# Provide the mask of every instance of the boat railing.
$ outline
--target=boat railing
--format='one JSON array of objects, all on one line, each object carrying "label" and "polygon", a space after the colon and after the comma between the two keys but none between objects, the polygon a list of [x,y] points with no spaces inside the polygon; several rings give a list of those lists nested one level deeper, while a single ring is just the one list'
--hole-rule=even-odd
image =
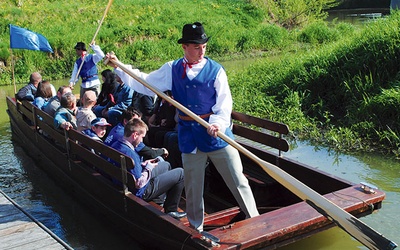
[{"label": "boat railing", "polygon": [[55,146],[64,151],[69,161],[73,161],[76,165],[82,163],[86,166],[90,167],[100,174],[107,180],[117,187],[121,188],[124,193],[134,189],[135,183],[132,175],[127,171],[134,167],[133,160],[127,156],[102,143],[98,142],[78,131],[73,129],[67,131],[54,128],[54,118],[45,112],[37,108],[31,103],[27,101],[17,102],[17,108],[34,128],[35,133],[51,141]]},{"label": "boat railing", "polygon": [[238,112],[233,111],[231,116],[234,121],[233,128],[234,135],[238,135],[243,137],[254,142],[260,143],[264,145],[278,150],[280,156],[282,156],[282,152],[287,152],[289,149],[289,145],[286,139],[282,137],[289,134],[289,127],[285,124],[251,116]]},{"label": "boat railing", "polygon": [[132,190],[135,185],[133,177],[128,171],[134,168],[133,160],[129,157],[102,143],[96,141],[76,130],[65,131],[68,133],[70,152],[74,158],[79,159],[92,167],[115,183],[121,183],[123,192],[127,192],[129,188]]},{"label": "boat railing", "polygon": [[[289,149],[289,144],[284,137],[289,134],[289,127],[285,124],[261,118],[256,117],[233,111],[231,116],[233,121],[233,132],[235,135],[237,142],[253,153],[260,156],[265,160],[277,166],[280,166],[283,159],[283,152],[287,152]],[[258,166],[254,166],[254,162],[245,155],[241,155],[243,164],[243,170],[251,185],[255,191],[259,188],[262,189],[267,186],[276,185],[278,182],[268,175]]]}]

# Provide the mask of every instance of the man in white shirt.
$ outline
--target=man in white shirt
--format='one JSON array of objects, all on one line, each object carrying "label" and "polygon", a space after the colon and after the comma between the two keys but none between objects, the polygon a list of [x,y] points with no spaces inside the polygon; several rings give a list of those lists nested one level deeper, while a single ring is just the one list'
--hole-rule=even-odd
[{"label": "man in white shirt", "polygon": [[[171,90],[174,99],[197,115],[207,121],[210,125],[207,129],[179,110],[178,141],[182,157],[185,178],[186,210],[188,219],[192,227],[199,231],[203,231],[204,215],[204,204],[203,200],[204,178],[207,159],[211,160],[219,172],[245,214],[247,218],[259,215],[251,189],[246,178],[243,173],[243,168],[239,154],[237,150],[217,136],[218,131],[222,131],[228,136],[233,138],[233,134],[230,128],[232,105],[232,99],[225,70],[220,64],[204,56],[209,38],[205,33],[201,22],[183,25],[182,38],[178,40],[184,52],[184,57],[174,61],[167,62],[159,69],[147,74],[135,69],[134,73],[148,82],[161,91]],[[149,95],[155,94],[117,67],[116,72],[133,90]],[[117,59],[114,55],[107,55],[108,58]]]},{"label": "man in white shirt", "polygon": [[91,54],[87,53],[86,46],[84,42],[78,42],[75,46],[76,53],[79,57],[74,64],[73,73],[72,71],[70,82],[69,80],[69,85],[72,89],[76,83],[79,79],[80,76],[82,80],[80,92],[80,96],[83,96],[83,93],[88,90],[94,90],[97,97],[100,92],[100,88],[101,84],[98,75],[97,63],[105,57],[104,53],[99,46],[94,44],[94,43],[90,45],[92,49],[95,53]]}]

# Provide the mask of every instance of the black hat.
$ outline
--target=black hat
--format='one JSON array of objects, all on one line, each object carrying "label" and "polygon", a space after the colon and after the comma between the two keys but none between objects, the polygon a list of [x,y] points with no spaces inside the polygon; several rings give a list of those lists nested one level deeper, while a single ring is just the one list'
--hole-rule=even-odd
[{"label": "black hat", "polygon": [[178,40],[179,45],[180,44],[185,43],[202,44],[206,43],[209,39],[205,33],[204,29],[201,23],[197,22],[196,22],[192,24],[185,24],[182,31],[182,38]]},{"label": "black hat", "polygon": [[74,49],[78,49],[81,50],[86,51],[86,48],[85,43],[81,42],[79,42],[75,45]]}]

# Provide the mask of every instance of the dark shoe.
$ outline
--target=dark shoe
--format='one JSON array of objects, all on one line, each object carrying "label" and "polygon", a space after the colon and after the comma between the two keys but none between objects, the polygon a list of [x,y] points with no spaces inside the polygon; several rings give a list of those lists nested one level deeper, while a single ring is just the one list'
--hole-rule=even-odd
[{"label": "dark shoe", "polygon": [[172,217],[176,219],[180,219],[184,217],[186,217],[187,213],[186,215],[186,212],[179,212],[176,211],[172,212],[168,212],[167,214]]}]

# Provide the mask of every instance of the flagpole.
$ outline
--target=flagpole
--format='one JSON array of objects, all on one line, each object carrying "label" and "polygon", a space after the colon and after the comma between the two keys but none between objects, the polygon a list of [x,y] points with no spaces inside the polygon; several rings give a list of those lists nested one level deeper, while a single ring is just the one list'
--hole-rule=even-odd
[{"label": "flagpole", "polygon": [[12,49],[10,49],[11,58],[12,74],[12,79],[14,87],[14,94],[18,93],[17,92],[15,79],[14,64],[14,57],[12,51]]}]

